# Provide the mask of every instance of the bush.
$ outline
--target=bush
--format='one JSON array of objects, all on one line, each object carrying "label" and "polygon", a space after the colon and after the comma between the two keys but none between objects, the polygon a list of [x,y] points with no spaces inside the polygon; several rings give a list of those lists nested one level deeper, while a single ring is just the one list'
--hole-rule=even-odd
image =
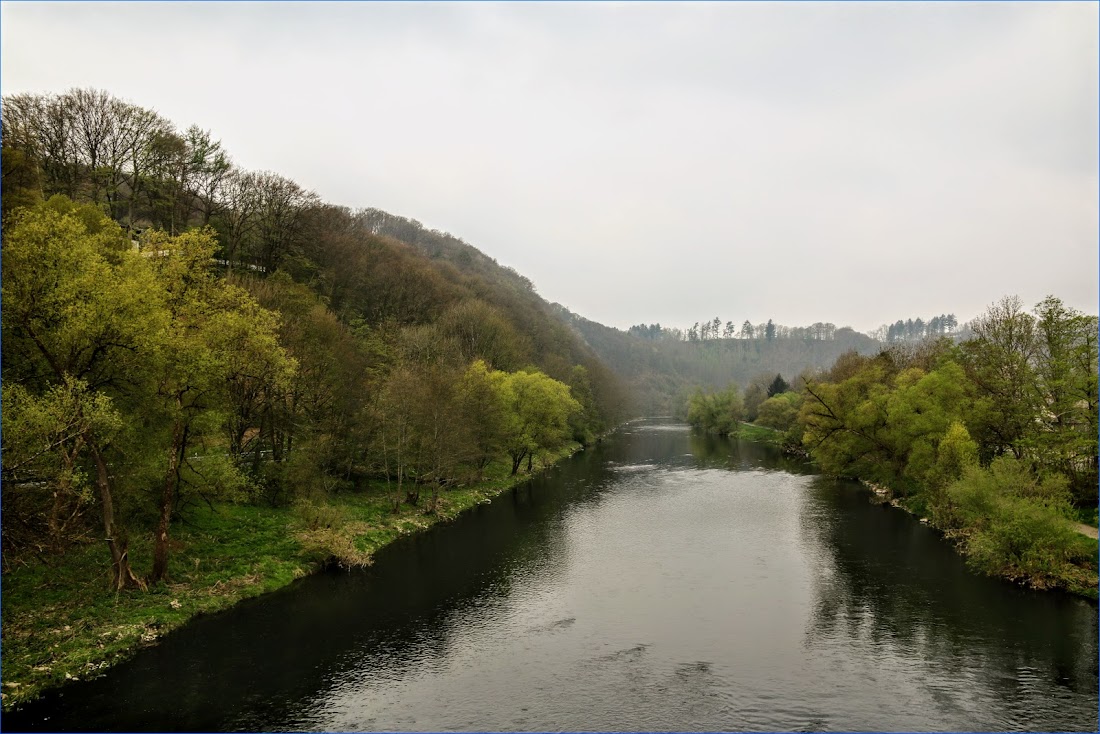
[{"label": "bush", "polygon": [[970,537],[967,546],[973,564],[985,571],[993,573],[1004,572],[1011,574],[1015,572],[1045,576],[1055,574],[1058,568],[1070,561],[1076,533],[1060,516],[1029,500],[1001,500],[993,505],[994,509],[984,527],[977,528]]},{"label": "bush", "polygon": [[1079,576],[1083,566],[1094,564],[1092,547],[1096,544],[1078,533],[1069,521],[1072,512],[1066,480],[1059,476],[1036,478],[1023,463],[1011,458],[1002,457],[995,460],[988,469],[969,467],[962,478],[947,487],[951,524],[962,531],[969,562],[983,572],[1021,579],[1027,578],[1033,586],[1041,588],[1070,585],[1070,581]]},{"label": "bush", "polygon": [[736,432],[741,418],[742,408],[741,400],[735,385],[731,385],[723,391],[716,393],[703,393],[700,389],[690,398],[687,420],[694,427],[721,435],[729,435]]},{"label": "bush", "polygon": [[370,553],[360,548],[358,540],[368,529],[365,523],[349,521],[343,509],[334,505],[308,499],[299,499],[294,504],[294,513],[302,528],[295,535],[306,553],[324,563],[335,564],[344,568],[364,567],[371,564]]},{"label": "bush", "polygon": [[786,392],[769,398],[760,405],[756,421],[760,425],[784,432],[788,431],[796,422],[803,398],[798,393]]},{"label": "bush", "polygon": [[345,521],[345,516],[341,509],[337,506],[307,499],[300,499],[294,503],[294,514],[307,530],[332,529],[337,529],[343,526]]}]

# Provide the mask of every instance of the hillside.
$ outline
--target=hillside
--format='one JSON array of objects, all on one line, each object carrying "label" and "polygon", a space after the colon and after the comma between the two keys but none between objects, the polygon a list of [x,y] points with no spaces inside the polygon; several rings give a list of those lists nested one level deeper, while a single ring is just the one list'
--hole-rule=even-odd
[{"label": "hillside", "polygon": [[[676,330],[639,328],[626,332],[588,320],[559,305],[555,308],[559,316],[613,370],[627,382],[641,412],[651,415],[678,413],[686,408],[688,394],[697,387],[719,389],[733,382],[743,387],[754,381],[770,381],[778,373],[792,380],[805,373],[827,369],[844,353],[854,351],[862,355],[875,354],[884,344],[850,328],[832,329],[825,338],[794,336],[766,336],[764,329],[758,329],[759,337],[735,338],[684,339]],[[644,337],[633,332],[647,333]]]},{"label": "hillside", "polygon": [[[493,462],[507,461],[513,475],[532,471],[571,442],[588,444],[632,412],[622,383],[534,290],[530,281],[463,242],[384,211],[333,206],[277,172],[240,170],[220,141],[196,125],[182,130],[159,114],[97,90],[78,89],[59,95],[16,95],[3,99],[4,310],[3,315],[5,568],[47,548],[59,553],[104,529],[110,538],[114,585],[119,588],[167,578],[170,528],[204,502],[231,500],[283,507],[383,486],[395,508],[420,505],[433,514],[449,487],[479,481]],[[129,567],[129,536],[157,538],[153,571],[145,576]]]}]

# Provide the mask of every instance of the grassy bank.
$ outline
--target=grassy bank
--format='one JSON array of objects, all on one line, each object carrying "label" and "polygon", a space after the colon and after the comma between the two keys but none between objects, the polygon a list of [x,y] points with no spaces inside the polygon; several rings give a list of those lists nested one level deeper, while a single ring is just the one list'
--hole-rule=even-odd
[{"label": "grassy bank", "polygon": [[[530,478],[529,473],[510,477],[510,464],[503,461],[490,465],[482,483],[442,490],[435,513],[426,513],[427,493],[422,494],[419,506],[404,505],[394,514],[383,483],[286,508],[223,504],[191,510],[174,526],[169,583],[147,591],[108,592],[107,550],[98,544],[79,545],[51,561],[17,566],[3,575],[2,648],[3,710],[36,697],[44,690],[69,680],[93,677],[198,615],[225,609],[242,600],[278,589],[338,558],[349,564],[369,564],[372,554],[397,538],[446,521]],[[153,553],[149,538],[133,538],[130,551],[136,569],[150,568]],[[570,444],[542,463],[545,468],[579,449],[579,444]]]},{"label": "grassy bank", "polygon": [[783,433],[774,429],[761,426],[752,423],[742,422],[731,437],[760,442],[781,445],[782,441]]}]

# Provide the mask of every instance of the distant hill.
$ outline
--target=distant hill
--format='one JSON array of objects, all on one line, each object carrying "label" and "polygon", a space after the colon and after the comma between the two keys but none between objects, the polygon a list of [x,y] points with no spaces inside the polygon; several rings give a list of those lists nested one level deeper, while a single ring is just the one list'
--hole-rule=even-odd
[{"label": "distant hill", "polygon": [[[626,381],[640,411],[646,414],[674,414],[686,401],[687,394],[696,387],[722,388],[734,381],[742,388],[755,378],[780,374],[790,381],[808,370],[821,370],[830,367],[841,354],[852,350],[864,355],[876,353],[885,345],[867,335],[845,327],[829,331],[828,338],[787,337],[684,339],[677,330],[654,330],[653,338],[643,337],[591,321],[555,303],[558,316],[613,370]],[[812,333],[810,329],[776,329],[781,333]]]}]

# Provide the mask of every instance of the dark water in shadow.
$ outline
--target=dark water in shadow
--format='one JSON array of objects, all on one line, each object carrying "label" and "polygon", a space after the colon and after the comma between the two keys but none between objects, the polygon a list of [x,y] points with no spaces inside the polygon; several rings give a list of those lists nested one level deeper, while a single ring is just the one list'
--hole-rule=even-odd
[{"label": "dark water in shadow", "polygon": [[859,485],[826,480],[764,445],[693,435],[681,424],[634,424],[604,443],[454,522],[386,548],[366,572],[321,574],[223,613],[199,619],[99,679],[73,684],[0,720],[4,730],[910,730],[1097,730],[1097,607],[1068,595],[1033,593],[973,574],[936,534],[901,512],[873,505]]}]

